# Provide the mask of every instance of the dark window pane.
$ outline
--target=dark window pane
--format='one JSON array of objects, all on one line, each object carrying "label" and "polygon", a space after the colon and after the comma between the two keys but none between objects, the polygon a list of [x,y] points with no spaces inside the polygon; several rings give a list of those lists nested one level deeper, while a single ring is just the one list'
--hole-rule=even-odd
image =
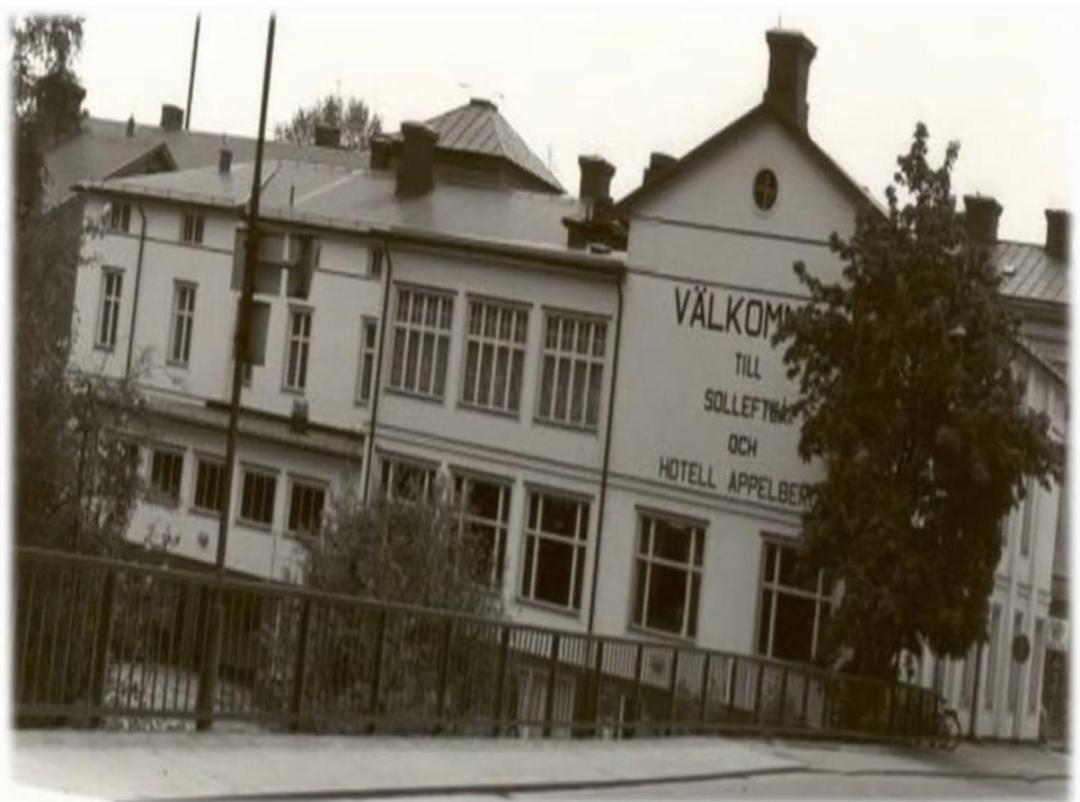
[{"label": "dark window pane", "polygon": [[812,645],[815,605],[815,601],[787,594],[778,594],[776,601],[776,612],[773,639],[772,656],[779,659],[794,661],[809,661],[812,656]]},{"label": "dark window pane", "polygon": [[572,539],[575,535],[579,503],[573,500],[551,496],[545,496],[543,506],[541,523],[540,527],[544,532],[562,535]]},{"label": "dark window pane", "polygon": [[493,521],[498,519],[499,507],[499,501],[501,494],[501,486],[490,482],[471,480],[470,485],[470,496],[468,500],[468,509],[470,514]]},{"label": "dark window pane", "polygon": [[757,649],[758,653],[765,655],[769,655],[769,631],[772,603],[772,592],[765,590],[762,594],[759,618],[758,641]]},{"label": "dark window pane", "polygon": [[691,527],[677,524],[658,518],[655,523],[654,540],[654,556],[669,560],[686,563],[690,563],[691,533]]},{"label": "dark window pane", "polygon": [[633,619],[635,624],[640,625],[643,623],[645,592],[648,564],[645,560],[640,559],[636,561],[637,565],[636,578],[637,576],[635,595]]},{"label": "dark window pane", "polygon": [[545,539],[540,539],[538,545],[536,557],[537,561],[536,582],[533,598],[565,606],[570,602],[573,545]]},{"label": "dark window pane", "polygon": [[648,593],[646,625],[651,628],[681,634],[685,610],[687,573],[682,570],[654,563],[651,567],[650,582]]}]

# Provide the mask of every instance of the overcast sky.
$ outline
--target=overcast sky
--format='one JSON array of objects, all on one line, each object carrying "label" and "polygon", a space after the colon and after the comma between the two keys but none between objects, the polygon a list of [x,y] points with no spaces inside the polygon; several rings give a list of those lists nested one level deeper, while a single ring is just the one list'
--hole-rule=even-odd
[{"label": "overcast sky", "polygon": [[[366,98],[392,131],[405,119],[426,119],[479,95],[490,99],[571,192],[577,193],[579,153],[598,152],[617,165],[612,191],[619,198],[639,183],[651,150],[682,154],[760,101],[767,73],[766,30],[778,23],[804,31],[819,48],[810,72],[810,135],[879,199],[918,119],[928,124],[937,156],[948,139],[961,140],[961,157],[954,177],[957,194],[978,191],[996,196],[1003,206],[1002,237],[1042,242],[1045,231],[1044,208],[1070,206],[1069,174],[1075,175],[1078,109],[1076,48],[1080,26],[1075,12],[915,8],[900,11],[824,11],[776,6],[763,11],[723,9],[467,10],[427,9],[312,12],[285,7],[278,14],[268,129],[320,94],[337,90]],[[77,68],[87,90],[85,106],[93,115],[158,123],[161,103],[185,104],[195,11],[87,11],[84,50]],[[268,14],[256,11],[203,13],[191,128],[255,136]]]}]

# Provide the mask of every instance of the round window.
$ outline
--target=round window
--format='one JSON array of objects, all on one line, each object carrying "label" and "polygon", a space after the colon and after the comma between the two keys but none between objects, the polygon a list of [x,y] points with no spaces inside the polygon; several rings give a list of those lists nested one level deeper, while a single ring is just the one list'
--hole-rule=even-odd
[{"label": "round window", "polygon": [[753,195],[755,204],[759,210],[767,212],[771,210],[775,204],[778,193],[778,183],[774,172],[769,169],[761,169],[754,178]]}]

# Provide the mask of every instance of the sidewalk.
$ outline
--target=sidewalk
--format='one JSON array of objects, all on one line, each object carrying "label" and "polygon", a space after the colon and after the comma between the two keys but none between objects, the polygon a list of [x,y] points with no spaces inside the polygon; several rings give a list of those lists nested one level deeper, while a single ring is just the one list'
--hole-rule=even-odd
[{"label": "sidewalk", "polygon": [[528,791],[562,791],[668,782],[805,773],[818,775],[1007,778],[1037,782],[1069,776],[1068,756],[1036,747],[1002,744],[962,745],[953,753],[900,747],[705,737],[618,741],[352,737],[215,733],[117,733],[58,731],[21,731],[14,734],[13,768],[20,798],[58,802],[57,792],[110,800],[291,796],[294,800],[459,794],[505,794]]}]

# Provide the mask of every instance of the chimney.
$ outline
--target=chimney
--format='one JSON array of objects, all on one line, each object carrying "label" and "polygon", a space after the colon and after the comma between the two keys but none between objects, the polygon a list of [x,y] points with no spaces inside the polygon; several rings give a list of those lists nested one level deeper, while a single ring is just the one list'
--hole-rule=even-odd
[{"label": "chimney", "polygon": [[650,156],[649,164],[643,172],[643,184],[647,184],[654,180],[676,164],[678,160],[673,156],[659,152],[653,152]]},{"label": "chimney", "polygon": [[397,195],[401,197],[411,197],[425,194],[433,189],[433,173],[434,151],[439,134],[424,123],[407,121],[401,124],[402,150],[397,166]]},{"label": "chimney", "polygon": [[985,244],[993,244],[997,242],[997,235],[999,219],[1003,208],[993,197],[977,195],[964,195],[966,226],[969,238],[974,241]]},{"label": "chimney", "polygon": [[231,168],[232,154],[231,150],[222,147],[219,152],[219,162],[218,169],[220,174],[226,174],[230,173]]},{"label": "chimney", "polygon": [[616,168],[599,155],[581,155],[578,160],[580,169],[580,184],[579,195],[580,199],[591,203],[603,199],[610,199],[610,183]]},{"label": "chimney", "polygon": [[1046,209],[1045,213],[1047,224],[1047,228],[1045,250],[1051,257],[1068,262],[1070,254],[1070,216],[1068,211],[1060,209]]},{"label": "chimney", "polygon": [[340,146],[340,141],[341,131],[339,127],[320,123],[316,123],[314,132],[315,146],[338,148]]},{"label": "chimney", "polygon": [[373,169],[385,169],[390,166],[391,148],[391,141],[386,136],[379,134],[371,137],[370,142],[370,167]]},{"label": "chimney", "polygon": [[816,46],[800,32],[775,29],[766,32],[766,38],[770,51],[770,58],[767,88],[764,95],[764,103],[781,119],[804,133],[807,131],[808,112],[807,91],[810,65],[816,53]]},{"label": "chimney", "polygon": [[163,104],[161,112],[161,121],[160,126],[163,130],[170,131],[180,131],[183,127],[184,113],[182,109],[172,104]]},{"label": "chimney", "polygon": [[132,138],[135,133],[136,125],[135,120],[133,115],[131,115],[128,120],[126,126],[125,134],[127,138]]}]

